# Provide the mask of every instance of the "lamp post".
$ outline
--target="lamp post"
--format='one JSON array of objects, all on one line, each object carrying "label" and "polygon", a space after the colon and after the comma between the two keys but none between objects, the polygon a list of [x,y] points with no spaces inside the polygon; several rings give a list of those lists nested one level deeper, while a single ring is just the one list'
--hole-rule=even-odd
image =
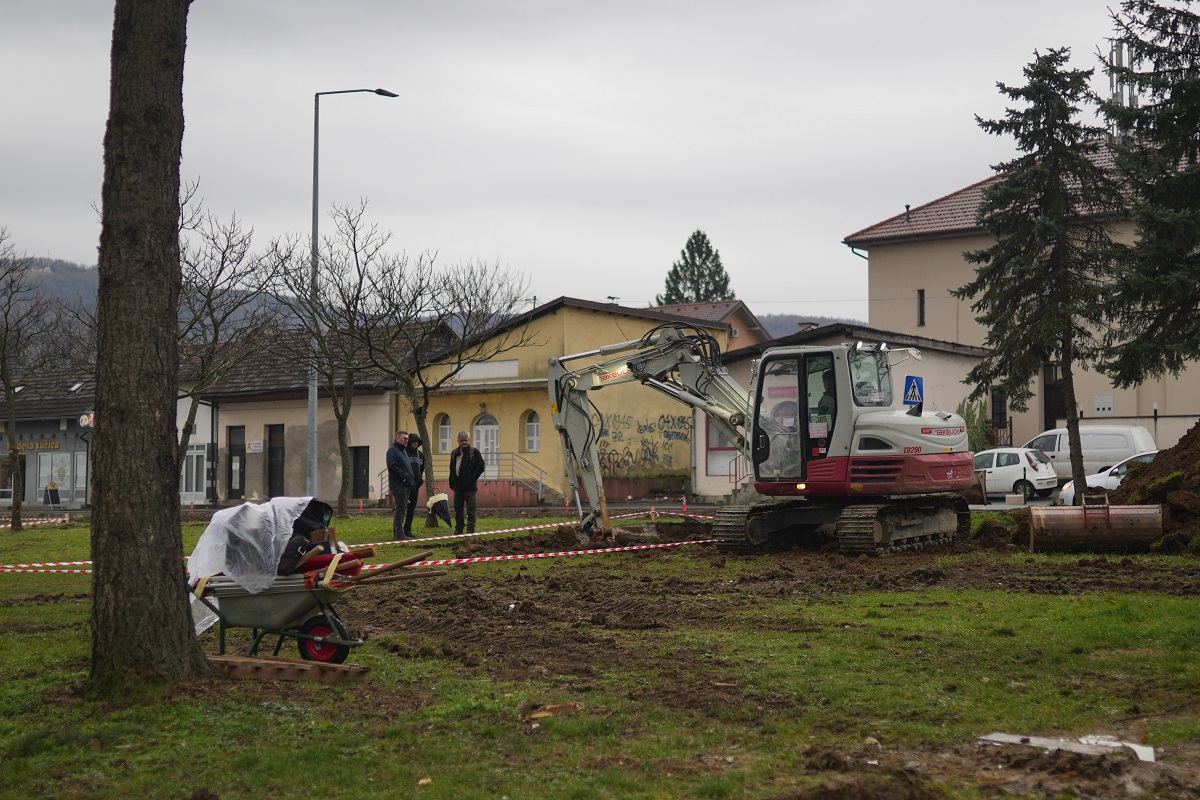
[{"label": "lamp post", "polygon": [[[352,93],[371,93],[395,99],[398,95],[382,88],[318,92],[314,94],[313,172],[312,197],[310,302],[315,310],[318,296],[318,219],[319,137],[319,98],[324,95]],[[317,340],[315,332],[312,341],[308,393],[308,437],[306,494],[317,497],[317,411],[318,379],[317,361],[318,355]]]}]

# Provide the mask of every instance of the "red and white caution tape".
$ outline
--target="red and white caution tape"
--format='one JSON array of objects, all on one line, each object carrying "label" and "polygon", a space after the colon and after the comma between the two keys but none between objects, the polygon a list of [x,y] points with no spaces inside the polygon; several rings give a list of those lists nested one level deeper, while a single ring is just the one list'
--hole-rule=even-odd
[{"label": "red and white caution tape", "polygon": [[[669,543],[557,552],[476,557],[419,562],[411,566],[431,566],[567,556],[604,554],[674,547],[696,544],[710,544],[717,541],[712,539]],[[469,533],[420,538],[412,540],[397,540],[349,545],[355,548],[405,544],[422,544],[428,542],[461,539],[492,535],[557,528],[572,525],[568,521]],[[93,561],[67,561],[4,565],[0,565],[0,573],[51,573],[90,574],[92,569],[55,569],[51,567],[82,566],[91,566]],[[699,519],[714,519],[710,517],[670,511],[659,512],[653,509],[613,516],[612,519],[627,519],[645,516],[653,518],[665,516]],[[364,570],[380,569],[384,564],[364,565]],[[44,522],[65,521],[65,518],[38,520]]]},{"label": "red and white caution tape", "polygon": [[[22,519],[22,526],[30,526],[43,524],[69,522],[68,517],[64,517],[44,518],[38,518]],[[11,528],[11,523],[0,524],[0,529]]]},{"label": "red and white caution tape", "polygon": [[565,556],[594,555],[668,548],[690,545],[712,544],[718,541],[714,539],[689,541],[595,549],[525,554],[519,554],[422,561],[411,565],[413,567],[437,566],[515,560],[539,559]]},{"label": "red and white caution tape", "polygon": [[5,566],[0,566],[0,573],[59,573],[82,574],[90,574],[94,571],[90,569],[36,569],[12,568]]}]

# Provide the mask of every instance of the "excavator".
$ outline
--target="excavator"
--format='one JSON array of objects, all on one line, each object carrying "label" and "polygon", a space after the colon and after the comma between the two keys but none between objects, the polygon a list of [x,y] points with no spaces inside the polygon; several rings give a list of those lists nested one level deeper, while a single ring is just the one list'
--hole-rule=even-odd
[{"label": "excavator", "polygon": [[[717,512],[712,533],[722,552],[752,554],[794,546],[807,537],[819,542],[833,533],[842,554],[872,556],[944,543],[969,529],[970,510],[961,492],[973,483],[973,461],[963,417],[942,411],[924,412],[923,397],[909,397],[909,408],[893,389],[893,369],[904,360],[922,358],[918,349],[892,350],[887,344],[858,342],[823,346],[787,346],[767,349],[753,366],[753,390],[747,393],[722,365],[719,342],[703,329],[668,322],[653,329],[640,339],[607,345],[591,351],[548,359],[548,388],[553,423],[561,438],[568,479],[575,496],[580,537],[595,544],[612,535],[597,446],[599,413],[588,396],[591,391],[634,381],[703,412],[752,465],[755,489],[765,500],[723,507]],[[587,500],[581,503],[581,484]]]}]

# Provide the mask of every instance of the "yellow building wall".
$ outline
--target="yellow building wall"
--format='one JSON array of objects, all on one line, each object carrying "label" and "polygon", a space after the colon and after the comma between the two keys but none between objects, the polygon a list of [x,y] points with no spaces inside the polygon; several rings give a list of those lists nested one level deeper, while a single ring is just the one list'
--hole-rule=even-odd
[{"label": "yellow building wall", "polygon": [[[426,449],[433,454],[439,483],[445,482],[448,456],[439,445],[438,424],[443,415],[450,416],[452,436],[463,429],[474,434],[475,423],[486,413],[499,423],[499,452],[519,456],[545,471],[547,485],[567,496],[569,492],[560,438],[553,426],[546,382],[548,358],[592,350],[602,346],[637,339],[661,323],[656,320],[566,305],[529,322],[526,345],[496,356],[493,361],[516,361],[516,375],[502,378],[454,380],[432,400],[428,413],[430,440]],[[600,413],[596,417],[603,474],[610,491],[662,481],[685,484],[691,478],[693,433],[690,408],[635,382],[592,391],[588,394]],[[534,410],[540,419],[540,445],[535,452],[525,448],[524,418]],[[397,398],[398,427],[409,429],[416,424],[405,398]],[[723,329],[710,330],[724,350],[729,343]],[[572,363],[576,367],[597,362],[595,358]]]}]

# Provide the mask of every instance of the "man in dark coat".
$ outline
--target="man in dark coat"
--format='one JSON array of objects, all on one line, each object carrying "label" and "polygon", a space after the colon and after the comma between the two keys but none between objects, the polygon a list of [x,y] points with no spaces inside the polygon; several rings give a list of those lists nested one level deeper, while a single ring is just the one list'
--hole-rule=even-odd
[{"label": "man in dark coat", "polygon": [[424,441],[416,434],[409,434],[406,452],[414,477],[414,483],[408,490],[408,502],[403,531],[405,538],[409,539],[415,538],[412,532],[412,524],[418,500],[419,491],[424,481],[424,457],[419,448]]},{"label": "man in dark coat", "polygon": [[404,527],[409,501],[409,488],[415,484],[414,474],[407,453],[408,433],[402,430],[396,432],[393,443],[388,448],[386,459],[390,492],[395,502],[395,508],[393,520],[393,535],[396,540],[415,538],[410,534],[404,534]]},{"label": "man in dark coat", "polygon": [[454,494],[455,520],[456,533],[464,533],[464,505],[466,510],[467,533],[473,533],[476,525],[476,495],[478,488],[478,480],[484,473],[486,466],[480,451],[470,445],[470,435],[464,431],[457,434],[458,446],[451,456],[450,464],[449,485]]}]

